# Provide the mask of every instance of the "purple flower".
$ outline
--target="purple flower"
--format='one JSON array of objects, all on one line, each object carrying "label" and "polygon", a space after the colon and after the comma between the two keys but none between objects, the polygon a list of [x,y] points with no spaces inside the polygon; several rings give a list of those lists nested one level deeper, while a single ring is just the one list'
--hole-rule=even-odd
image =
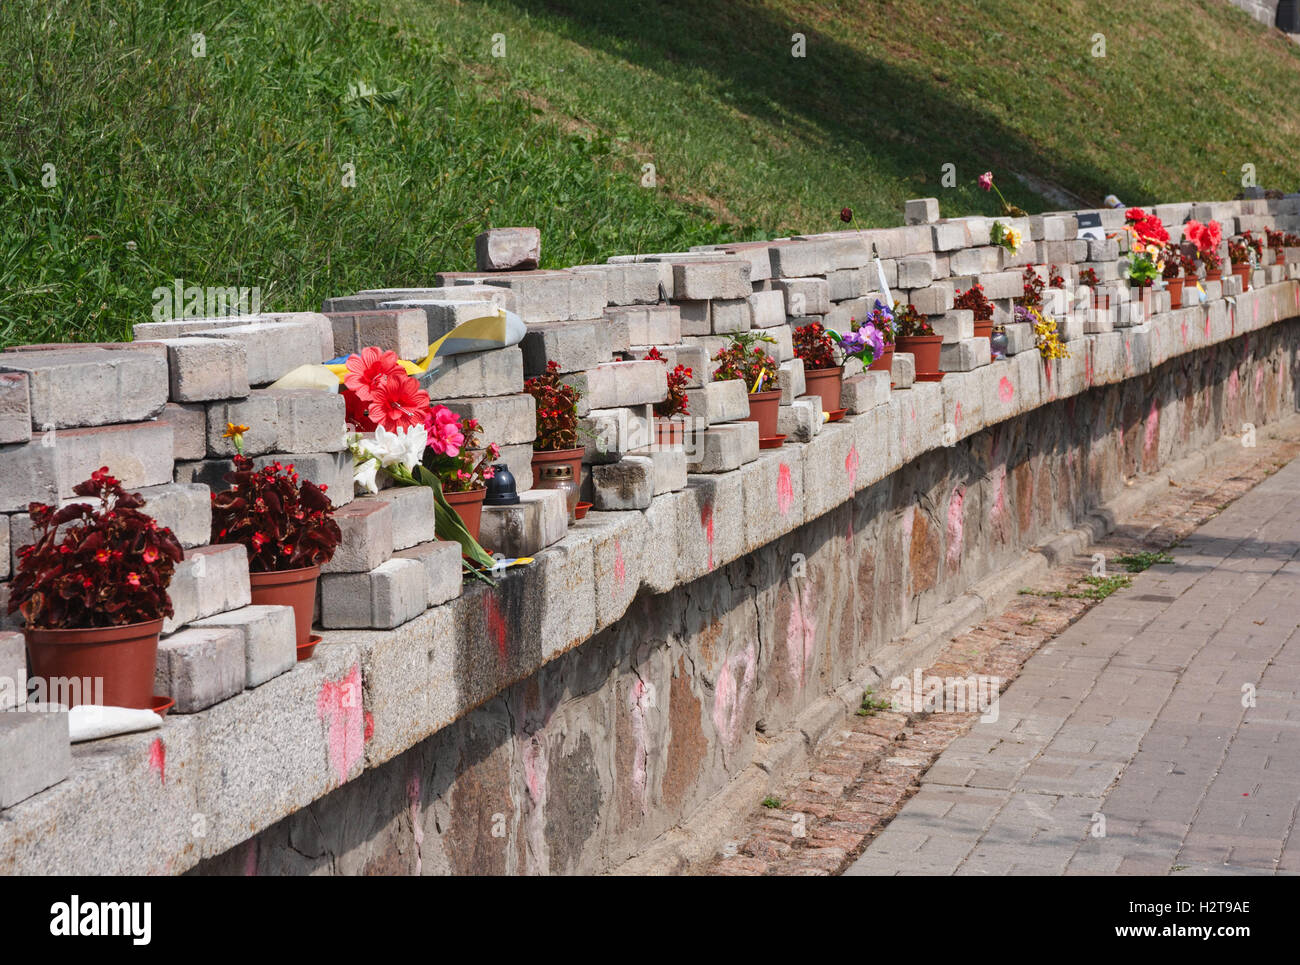
[{"label": "purple flower", "polygon": [[847,356],[859,358],[864,364],[868,364],[882,354],[884,350],[883,338],[880,332],[875,326],[868,322],[855,331],[847,333],[842,337],[841,346]]}]

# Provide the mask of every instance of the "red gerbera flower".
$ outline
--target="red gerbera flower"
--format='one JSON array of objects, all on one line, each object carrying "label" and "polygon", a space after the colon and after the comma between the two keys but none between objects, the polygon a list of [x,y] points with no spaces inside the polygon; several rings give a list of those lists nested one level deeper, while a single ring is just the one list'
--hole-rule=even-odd
[{"label": "red gerbera flower", "polygon": [[344,385],[365,403],[374,401],[375,393],[385,385],[389,379],[407,375],[394,351],[384,351],[372,346],[364,348],[361,353],[350,356],[345,364],[348,372]]},{"label": "red gerbera flower", "polygon": [[428,394],[420,388],[416,380],[402,373],[401,378],[389,378],[383,386],[375,390],[373,399],[368,408],[368,415],[372,421],[390,431],[395,431],[417,425],[423,425],[430,402]]}]

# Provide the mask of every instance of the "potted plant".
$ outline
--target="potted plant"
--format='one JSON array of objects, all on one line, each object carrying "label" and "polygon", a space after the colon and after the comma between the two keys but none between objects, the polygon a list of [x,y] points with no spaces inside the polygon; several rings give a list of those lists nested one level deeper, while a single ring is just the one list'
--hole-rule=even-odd
[{"label": "potted plant", "polygon": [[843,364],[836,360],[836,338],[818,322],[813,322],[795,329],[793,333],[794,354],[803,361],[805,382],[808,394],[820,396],[824,411],[835,412],[840,408]]},{"label": "potted plant", "polygon": [[1217,251],[1222,240],[1222,228],[1216,220],[1205,224],[1193,220],[1186,223],[1183,235],[1196,247],[1196,257],[1206,268],[1205,280],[1208,282],[1221,280],[1221,258]]},{"label": "potted plant", "polygon": [[477,543],[481,530],[481,517],[488,481],[496,474],[491,464],[500,457],[500,447],[494,442],[483,448],[480,442],[481,425],[477,419],[460,417],[445,406],[437,405],[432,408],[433,431],[429,433],[421,459],[421,465],[436,475],[445,499],[461,518],[469,534]]},{"label": "potted plant", "polygon": [[[682,445],[685,438],[684,418],[690,414],[686,389],[693,375],[692,368],[679,363],[667,375],[667,394],[664,400],[654,404],[656,443],[661,446]],[[644,357],[645,360],[658,360],[667,365],[667,359],[653,346]]]},{"label": "potted plant", "polygon": [[1268,247],[1273,250],[1276,264],[1284,264],[1284,249],[1286,245],[1286,235],[1282,231],[1265,228]]},{"label": "potted plant", "polygon": [[1153,245],[1143,249],[1131,251],[1127,268],[1127,274],[1131,287],[1137,289],[1146,289],[1151,287],[1156,277],[1161,274],[1163,265],[1156,253],[1160,250]]},{"label": "potted plant", "polygon": [[1060,340],[1056,320],[1043,315],[1039,309],[1031,306],[1017,306],[1015,310],[1015,322],[1030,324],[1035,338],[1035,342],[1042,358],[1047,362],[1061,358],[1068,358],[1069,354]]},{"label": "potted plant", "polygon": [[61,508],[39,503],[29,504],[28,514],[36,530],[35,542],[20,549],[7,612],[21,612],[33,676],[49,681],[57,678],[102,679],[104,705],[144,709],[152,708],[157,646],[164,618],[174,614],[167,590],[183,551],[171,531],[140,510],[146,502],[139,494],[128,494],[103,466],[74,488],[75,495],[98,498],[99,507],[77,502]]},{"label": "potted plant", "polygon": [[778,370],[776,362],[759,346],[759,342],[774,343],[775,338],[755,331],[732,334],[728,347],[719,350],[712,359],[719,364],[713,376],[713,381],[741,380],[748,390],[749,408],[749,421],[759,422],[760,439],[776,438],[781,390],[768,388],[774,382]]},{"label": "potted plant", "polygon": [[942,336],[936,335],[926,316],[910,304],[895,303],[893,321],[895,326],[897,351],[912,354],[915,362],[915,377],[917,381],[940,381],[944,374],[939,371],[939,359]]},{"label": "potted plant", "polygon": [[1046,287],[1063,288],[1065,284],[1064,277],[1060,274],[1056,265],[1052,264],[1048,269],[1048,282],[1045,283],[1035,266],[1026,266],[1022,274],[1023,288],[1023,295],[1015,299],[1015,303],[1028,307],[1043,308],[1043,292]]},{"label": "potted plant", "polygon": [[278,460],[257,470],[252,460],[242,454],[242,433],[234,430],[247,428],[228,426],[227,435],[236,443],[235,470],[223,476],[232,488],[212,495],[211,543],[239,543],[247,549],[252,601],[254,605],[289,605],[294,609],[298,647],[309,643],[320,566],[332,558],[342,535],[333,517],[334,507],[323,488],[307,479],[300,480],[293,464],[283,465]]},{"label": "potted plant", "polygon": [[[830,337],[837,342],[845,357],[858,359],[868,370],[877,358],[884,354],[885,345],[882,327],[892,326],[893,312],[877,300],[875,306],[865,322],[858,325],[848,333],[843,335],[833,331],[829,332]],[[837,404],[840,400],[840,387],[837,383],[836,390]]]},{"label": "potted plant", "polygon": [[1134,207],[1125,211],[1125,228],[1133,238],[1135,248],[1159,247],[1168,243],[1169,239],[1168,231],[1164,227],[1160,218],[1152,214],[1146,213],[1143,209]]},{"label": "potted plant", "polygon": [[533,444],[534,452],[532,459],[533,486],[540,484],[542,467],[553,464],[566,464],[572,468],[574,480],[581,480],[581,470],[584,448],[578,444],[578,425],[577,406],[581,395],[578,390],[560,380],[558,362],[548,361],[546,373],[526,380],[524,389],[535,398],[537,433]]},{"label": "potted plant", "polygon": [[1175,309],[1181,307],[1184,280],[1181,276],[1182,272],[1181,249],[1177,244],[1169,244],[1165,249],[1162,262],[1161,275],[1170,294],[1170,307]]},{"label": "potted plant", "polygon": [[983,285],[976,283],[965,291],[958,290],[954,302],[954,308],[961,310],[971,310],[974,315],[974,337],[991,337],[993,323],[994,307],[984,294]]},{"label": "potted plant", "polygon": [[1094,310],[1105,310],[1109,308],[1109,295],[1098,292],[1100,282],[1094,268],[1086,267],[1079,270],[1079,284],[1088,287],[1091,292],[1091,302]]},{"label": "potted plant", "polygon": [[1252,250],[1247,240],[1243,236],[1229,240],[1228,249],[1229,257],[1231,264],[1231,273],[1240,277],[1243,291],[1249,290],[1250,284],[1250,275],[1252,271]]},{"label": "potted plant", "polygon": [[892,361],[895,349],[895,327],[892,309],[876,300],[874,309],[868,314],[867,321],[880,333],[884,348],[868,367],[868,370],[892,372]]}]

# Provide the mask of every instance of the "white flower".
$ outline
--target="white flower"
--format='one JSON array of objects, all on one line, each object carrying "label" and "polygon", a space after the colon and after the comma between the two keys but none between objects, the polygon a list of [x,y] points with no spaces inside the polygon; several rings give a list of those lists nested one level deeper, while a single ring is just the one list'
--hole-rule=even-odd
[{"label": "white flower", "polygon": [[354,467],[354,486],[362,490],[373,494],[378,492],[376,476],[380,465],[375,459],[367,459]]},{"label": "white flower", "polygon": [[427,428],[422,423],[399,431],[398,435],[402,438],[400,460],[408,472],[413,471],[415,466],[420,463],[427,445]]}]

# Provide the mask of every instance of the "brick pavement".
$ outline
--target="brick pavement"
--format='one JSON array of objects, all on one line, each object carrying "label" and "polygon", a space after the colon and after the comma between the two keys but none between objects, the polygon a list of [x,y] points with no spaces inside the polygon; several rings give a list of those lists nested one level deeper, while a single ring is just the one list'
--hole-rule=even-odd
[{"label": "brick pavement", "polygon": [[1001,698],[997,722],[979,722],[949,745],[921,780],[921,788],[846,873],[851,874],[1265,874],[1300,871],[1300,839],[1294,830],[1300,793],[1300,463],[1295,460],[1185,538],[1174,552],[1175,566],[1155,566],[1136,576],[1131,587],[1106,599],[1035,654]]},{"label": "brick pavement", "polygon": [[[1297,666],[1274,663],[1255,675],[1257,707],[1244,716],[1252,726],[1236,730],[1243,681],[1271,640],[1279,649],[1291,631],[1273,612],[1296,563],[1263,555],[1264,566],[1250,565],[1261,544],[1256,519],[1300,520],[1300,504],[1291,504],[1300,462],[1268,478],[1300,452],[1300,431],[1293,430],[1239,453],[1125,520],[1086,554],[1054,568],[1031,595],[1020,595],[1003,613],[954,638],[926,675],[997,675],[1004,683],[997,724],[976,724],[976,713],[929,714],[884,712],[848,718],[819,744],[809,772],[778,791],[779,808],[754,808],[725,850],[696,873],[739,875],[769,874],[1084,873],[1150,873],[1224,870],[1223,857],[1241,866],[1253,855],[1273,859],[1269,842],[1293,826],[1296,789],[1278,766],[1300,735]],[[1117,554],[1171,547],[1176,565],[1153,567],[1102,604],[1066,595],[1082,589],[1096,553]],[[1234,753],[1218,784],[1206,769],[1231,726]],[[1244,631],[1250,650],[1205,645],[1214,635]],[[1257,769],[1269,763],[1246,791],[1232,791],[1235,768]],[[1257,589],[1239,612],[1224,585]],[[1251,794],[1245,816],[1233,793]],[[1296,858],[1288,853],[1277,867],[1290,870]],[[1246,492],[1252,497],[1218,515]],[[1297,706],[1278,709],[1283,696]]]}]

